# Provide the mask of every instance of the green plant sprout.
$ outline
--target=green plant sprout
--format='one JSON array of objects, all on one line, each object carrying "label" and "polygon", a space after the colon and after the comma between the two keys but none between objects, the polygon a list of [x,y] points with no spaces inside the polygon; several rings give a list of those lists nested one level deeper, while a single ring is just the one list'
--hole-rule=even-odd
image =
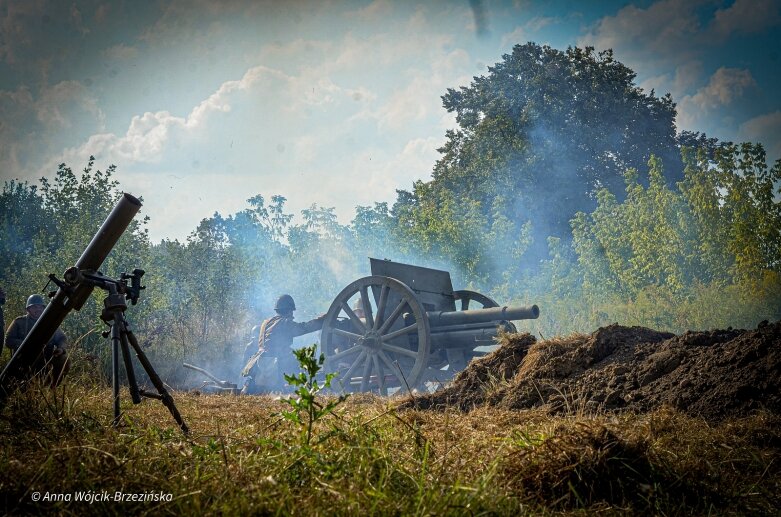
[{"label": "green plant sprout", "polygon": [[321,371],[325,360],[324,354],[316,355],[317,345],[313,344],[293,351],[302,371],[296,374],[284,374],[284,378],[290,386],[295,387],[294,395],[283,400],[291,406],[292,410],[280,412],[282,417],[301,426],[304,430],[302,434],[302,441],[306,446],[310,445],[314,423],[331,412],[341,403],[345,401],[348,395],[344,394],[324,405],[316,400],[317,394],[323,390],[330,388],[331,381],[336,373],[327,373],[321,386],[316,379],[317,374]]}]

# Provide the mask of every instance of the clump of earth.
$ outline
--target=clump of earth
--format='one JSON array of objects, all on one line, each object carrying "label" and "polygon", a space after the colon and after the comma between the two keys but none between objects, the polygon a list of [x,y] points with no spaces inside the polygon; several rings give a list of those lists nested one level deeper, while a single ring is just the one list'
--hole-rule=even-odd
[{"label": "clump of earth", "polygon": [[486,356],[474,361],[447,386],[434,393],[412,396],[401,403],[401,408],[440,409],[455,407],[466,412],[475,406],[488,405],[511,409],[546,408],[552,414],[569,412],[616,411],[646,412],[664,406],[670,406],[688,414],[716,422],[732,417],[741,417],[761,409],[781,414],[781,321],[771,324],[763,322],[754,330],[725,329],[677,335],[641,327],[627,327],[616,324],[601,328],[589,335],[581,334],[539,341],[529,334],[506,334],[501,339],[499,348]]}]

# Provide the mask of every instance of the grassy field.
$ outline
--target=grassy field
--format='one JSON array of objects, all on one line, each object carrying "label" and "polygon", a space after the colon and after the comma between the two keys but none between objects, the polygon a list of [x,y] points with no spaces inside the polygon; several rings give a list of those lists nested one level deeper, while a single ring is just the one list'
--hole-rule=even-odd
[{"label": "grassy field", "polygon": [[[658,514],[777,514],[781,509],[781,418],[766,413],[714,426],[669,410],[643,415],[574,414],[553,418],[539,411],[518,412],[478,409],[468,413],[394,410],[394,401],[369,395],[352,396],[332,414],[317,423],[310,446],[305,444],[300,427],[278,415],[286,406],[271,397],[242,397],[174,392],[176,402],[192,433],[184,437],[163,405],[151,399],[133,407],[123,391],[123,419],[119,428],[112,427],[110,389],[84,386],[71,381],[55,392],[37,386],[14,395],[0,417],[0,491],[4,514],[118,514],[483,515],[615,513]],[[118,497],[143,499],[118,502]]]}]

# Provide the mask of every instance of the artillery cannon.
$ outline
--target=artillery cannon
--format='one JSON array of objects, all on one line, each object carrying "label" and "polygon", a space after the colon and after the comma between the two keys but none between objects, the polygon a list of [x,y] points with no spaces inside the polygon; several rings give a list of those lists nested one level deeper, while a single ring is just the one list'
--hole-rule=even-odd
[{"label": "artillery cannon", "polygon": [[486,354],[477,348],[495,344],[494,337],[502,330],[516,332],[511,320],[535,319],[540,315],[537,305],[526,307],[501,307],[490,297],[468,290],[453,291],[449,272],[384,260],[370,259],[372,275],[352,282],[337,295],[326,314],[321,334],[321,347],[326,359],[326,370],[337,374],[333,385],[341,385],[347,391],[364,391],[377,390],[384,395],[393,387],[413,388],[431,382],[443,382],[465,367],[471,359]]}]

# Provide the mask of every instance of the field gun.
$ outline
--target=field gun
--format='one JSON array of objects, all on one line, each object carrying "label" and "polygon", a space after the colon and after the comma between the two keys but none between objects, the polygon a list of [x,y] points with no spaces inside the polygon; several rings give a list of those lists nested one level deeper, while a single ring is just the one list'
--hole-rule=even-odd
[{"label": "field gun", "polygon": [[352,282],[339,293],[328,310],[321,333],[321,347],[326,359],[326,371],[337,373],[333,385],[341,385],[347,391],[376,391],[386,395],[389,388],[400,387],[411,389],[432,382],[443,382],[465,367],[472,358],[486,354],[479,348],[495,344],[495,338],[500,331],[517,332],[512,320],[535,319],[539,316],[539,306],[515,307],[501,306],[492,298],[474,291],[453,289],[449,272],[407,264],[370,258],[371,275]]}]

